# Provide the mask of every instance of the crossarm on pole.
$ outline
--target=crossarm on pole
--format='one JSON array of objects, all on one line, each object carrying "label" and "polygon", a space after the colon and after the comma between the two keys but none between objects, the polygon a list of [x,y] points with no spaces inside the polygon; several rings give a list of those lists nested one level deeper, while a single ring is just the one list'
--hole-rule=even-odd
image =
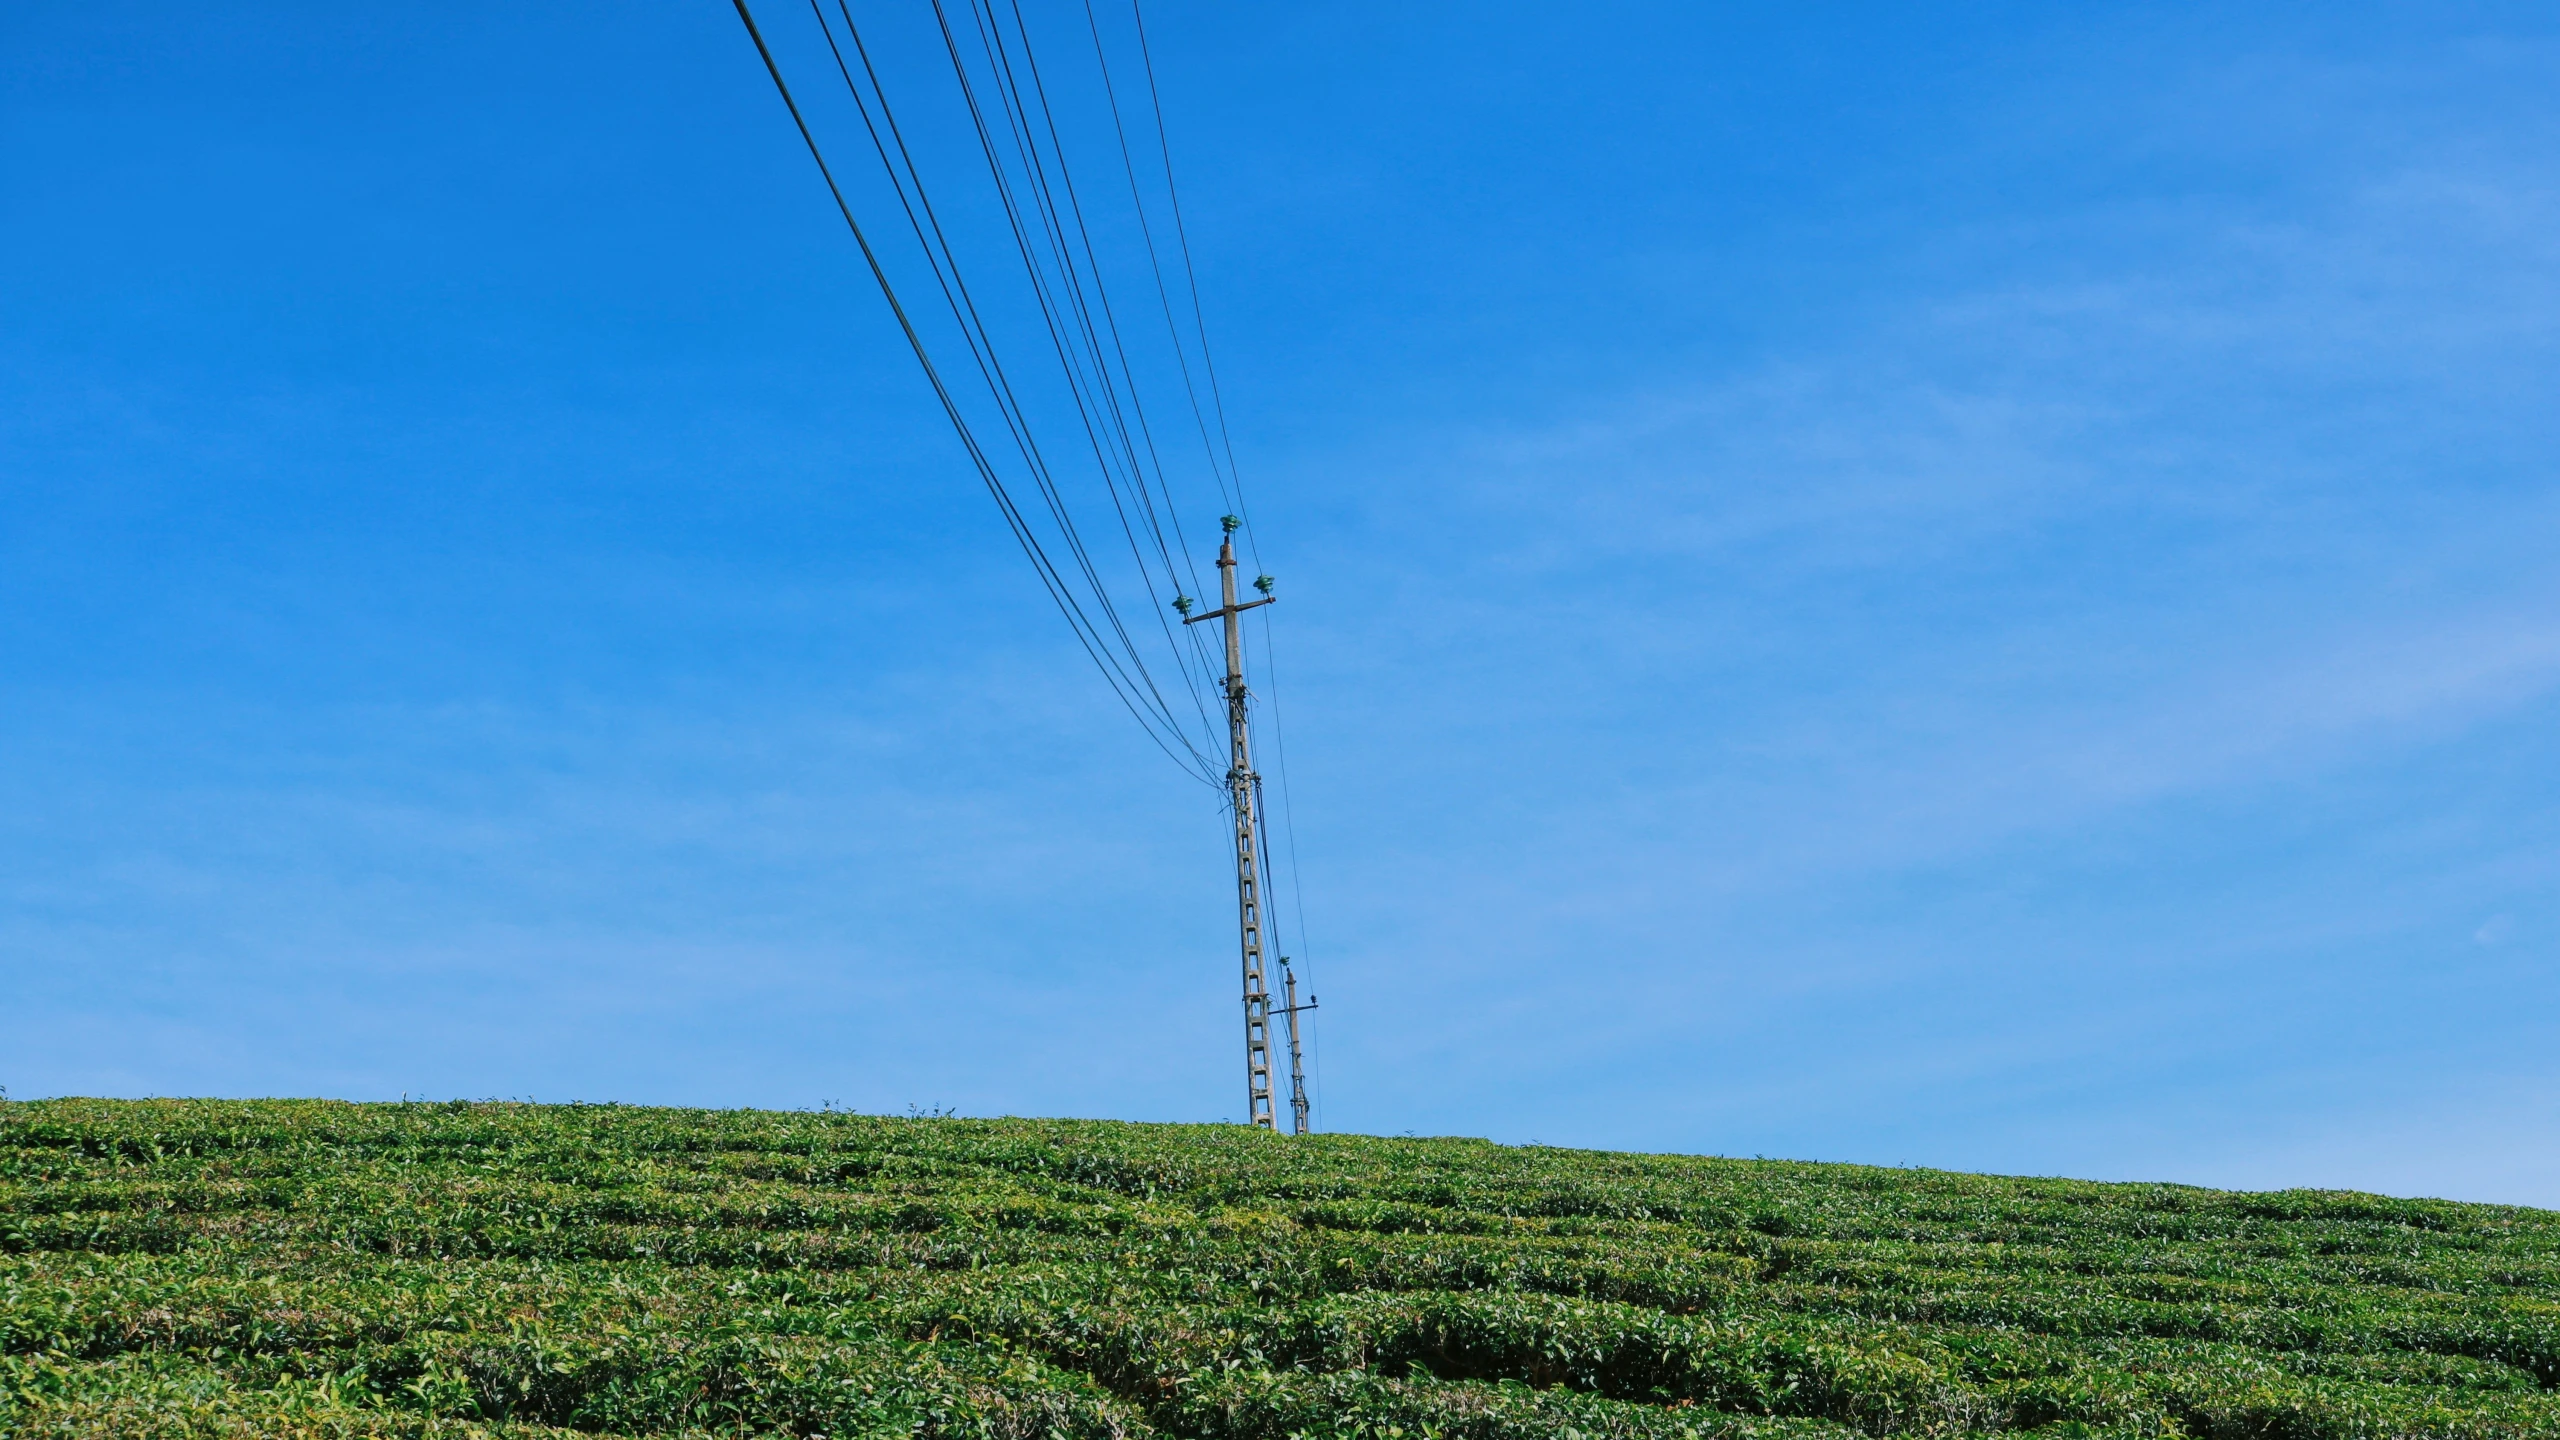
[{"label": "crossarm on pole", "polygon": [[1237,604],[1183,618],[1186,625],[1219,618],[1273,602],[1277,597],[1267,597]]}]

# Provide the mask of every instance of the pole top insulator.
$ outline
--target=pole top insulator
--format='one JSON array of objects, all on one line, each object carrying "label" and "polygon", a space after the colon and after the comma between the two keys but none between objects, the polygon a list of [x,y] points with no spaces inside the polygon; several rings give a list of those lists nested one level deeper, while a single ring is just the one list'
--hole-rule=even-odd
[{"label": "pole top insulator", "polygon": [[1231,514],[1221,517],[1222,533],[1231,534],[1241,527],[1242,522],[1239,516]]}]

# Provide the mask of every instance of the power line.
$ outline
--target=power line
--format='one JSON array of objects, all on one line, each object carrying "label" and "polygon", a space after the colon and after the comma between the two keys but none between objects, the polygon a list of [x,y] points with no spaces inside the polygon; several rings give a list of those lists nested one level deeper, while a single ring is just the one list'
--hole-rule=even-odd
[{"label": "power line", "polygon": [[[1060,279],[1053,283],[1041,264],[1025,223],[1023,207],[988,125],[986,112],[941,0],[933,0],[933,11],[985,161],[1068,390],[1092,446],[1104,483],[1145,577],[1145,566],[1117,487],[1092,392],[1098,386],[1115,412],[1119,394],[1092,328],[1091,313],[1084,300],[1081,282],[1038,156],[1018,87],[1008,83],[994,16],[971,0],[973,21],[996,75],[995,93],[1004,110],[1008,132],[1023,163],[1027,186],[1045,238],[1058,262]],[[1061,525],[1072,532],[1072,522],[1045,469],[1039,477]],[[1071,335],[1080,327],[1095,379],[1089,380]],[[1145,479],[1132,447],[1127,449],[1132,484],[1144,493]],[[1075,551],[1091,582],[1100,590],[1101,583],[1078,539]],[[1058,297],[1062,292],[1074,309],[1078,322],[1073,328],[1066,323]],[[1172,640],[1169,623],[1167,639],[1180,660],[1180,644]],[[1127,431],[1123,421],[1120,430],[1125,444]],[[1151,581],[1148,586],[1151,599],[1155,598]],[[1173,577],[1180,594],[1180,579]]]},{"label": "power line", "polygon": [[[1165,725],[1177,733],[1182,729],[1153,680],[1084,544],[968,286],[939,220],[862,37],[843,0],[837,5],[871,85],[871,101],[855,81],[817,0],[810,0],[812,11],[896,195],[995,404],[1095,598]],[[1186,670],[1183,676],[1205,736],[1212,729],[1200,689]],[[1214,784],[1214,763],[1186,737],[1181,742],[1193,758],[1190,766]],[[893,163],[870,109],[876,103],[900,154]],[[1158,603],[1151,604],[1180,668],[1181,655]],[[1144,560],[1131,543],[1145,581]],[[1151,581],[1147,586],[1151,602],[1157,601]]]},{"label": "power line", "polygon": [[[860,84],[855,82],[817,0],[811,0],[812,10],[886,174],[967,345],[1027,466],[1044,478],[1048,470],[1015,392],[949,243],[860,32],[843,0],[838,0],[838,8],[880,109],[880,121],[888,126],[888,139],[896,145],[899,159],[892,161]],[[1073,523],[1050,487],[1044,487],[1044,496],[1053,499],[1052,515],[1072,534]],[[1205,732],[1210,726],[1198,688],[1184,675]],[[1187,746],[1205,773],[1211,765],[1195,746]],[[1088,563],[1085,573],[1100,587]],[[1171,631],[1158,610],[1160,625]]]},{"label": "power line", "polygon": [[1129,142],[1097,16],[1091,0],[1084,0],[1084,9],[1124,171],[1165,323],[1185,392],[1211,470],[1230,509],[1236,508],[1236,498],[1211,436],[1176,318]]},{"label": "power line", "polygon": [[[1194,592],[1202,588],[1137,377],[1100,262],[1019,0],[1007,0],[1041,120],[1035,131],[1006,47],[995,0],[970,0],[984,48],[1000,83],[995,90],[1006,106],[1009,128],[1035,197],[1087,353],[1096,371],[1128,468],[1168,575],[1181,588],[1164,532],[1169,521]],[[1133,207],[1148,249],[1151,275],[1163,290],[1143,200],[1133,187]],[[1105,54],[1097,50],[1098,69],[1117,132],[1120,124]],[[1037,133],[1046,133],[1058,180],[1054,192],[1040,158]],[[1215,676],[1214,663],[1194,631],[1194,657],[1205,674]],[[1090,305],[1074,257],[1080,248],[1092,280]],[[1173,334],[1175,357],[1189,391],[1188,363],[1177,334]],[[1069,246],[1056,195],[1065,195],[1064,218],[1073,220],[1077,244]],[[1147,479],[1150,470],[1165,504],[1159,519]],[[1223,498],[1229,489],[1212,452],[1209,465]],[[1128,408],[1122,413],[1118,389],[1127,389]],[[1100,334],[1110,337],[1110,356],[1104,354]],[[1093,316],[1098,305],[1102,328],[1097,334]]]},{"label": "power line", "polygon": [[[1168,757],[1184,763],[1145,713],[1127,677],[1105,653],[1101,637],[1032,532],[940,374],[867,235],[862,230],[745,0],[732,1],[871,273],[956,434],[1047,591],[1114,692]],[[1174,735],[1187,749],[1193,749],[1176,728]]]},{"label": "power line", "polygon": [[1138,177],[1097,16],[1091,0],[1084,0],[1084,9],[1114,133],[1159,304],[1183,386],[1210,469],[1230,510],[1238,508],[1227,471],[1220,466],[1217,448],[1209,436],[1208,423],[1201,406],[1188,355],[1174,313],[1147,206]]},{"label": "power line", "polygon": [[1131,10],[1153,115],[1169,201],[1201,349],[1222,447],[1225,451],[1228,473],[1235,482],[1234,503],[1259,568],[1261,559],[1236,464],[1221,391],[1208,340],[1202,303],[1173,168],[1160,93],[1144,26],[1141,0],[1131,0]]},{"label": "power line", "polygon": [[[1060,186],[1064,191],[1086,261],[1094,280],[1094,298],[1098,302],[1130,401],[1130,416],[1134,419],[1166,506],[1165,515],[1172,522],[1178,538],[1181,534],[1180,515],[1148,422],[1143,396],[1111,303],[1108,288],[1076,188],[1036,56],[1018,0],[1009,0],[1028,73],[1057,165]],[[1156,524],[1155,539],[1170,573],[1172,563],[1161,523]],[[1145,470],[1137,466],[1135,448],[1129,450],[1132,471],[1140,477],[1142,497]],[[1092,333],[1089,314],[1086,318],[1086,336],[1100,361],[1099,345]],[[1072,257],[1062,253],[1061,259],[1072,275]],[[1119,428],[1125,447],[1129,438],[1125,423]],[[1191,566],[1191,577],[1196,587],[1199,577],[1195,566]],[[1187,541],[1182,541],[1186,564],[1190,565]],[[1143,207],[1138,214],[1143,228]],[[1102,365],[1106,376],[1110,367]]]}]

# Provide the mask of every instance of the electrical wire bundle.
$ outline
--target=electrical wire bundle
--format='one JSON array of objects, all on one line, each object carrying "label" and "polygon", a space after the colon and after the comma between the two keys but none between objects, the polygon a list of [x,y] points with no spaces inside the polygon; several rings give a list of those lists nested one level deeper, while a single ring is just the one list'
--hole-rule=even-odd
[{"label": "electrical wire bundle", "polygon": [[[1103,264],[1045,75],[1017,0],[930,0],[934,24],[1021,272],[1021,292],[992,296],[971,281],[848,1],[809,0],[810,13],[958,339],[984,394],[966,393],[944,371],[855,210],[745,0],[734,3],[962,447],[1052,600],[1112,690],[1162,750],[1209,785],[1223,786],[1222,743],[1211,715],[1215,668],[1204,646],[1168,613],[1171,599],[1203,593],[1132,349],[1156,343],[1168,347],[1208,473],[1229,513],[1246,515],[1198,296],[1142,15],[1133,3],[1130,14],[1173,249],[1186,305],[1176,306],[1098,13],[1087,0],[1085,26],[1156,302],[1145,335],[1125,331]],[[1131,565],[1099,558],[1078,522],[1078,472],[1088,463]],[[1180,686],[1159,683],[1143,631],[1115,598],[1105,573],[1136,577]],[[1029,348],[990,320],[1026,293],[1041,331]],[[1074,421],[1058,426],[1039,402],[1062,395]]]}]

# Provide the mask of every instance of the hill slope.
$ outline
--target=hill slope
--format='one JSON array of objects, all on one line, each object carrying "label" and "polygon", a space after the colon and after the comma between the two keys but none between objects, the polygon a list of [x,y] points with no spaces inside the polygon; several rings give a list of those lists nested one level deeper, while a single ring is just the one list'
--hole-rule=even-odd
[{"label": "hill slope", "polygon": [[2331,1193],[2246,1194],[1818,1165],[1509,1148],[1469,1141],[1271,1137],[1234,1128],[507,1105],[0,1101],[0,1433],[26,1436],[752,1435],[1635,1437],[2018,1433],[2143,1436],[2560,1436],[2560,1213]]}]

